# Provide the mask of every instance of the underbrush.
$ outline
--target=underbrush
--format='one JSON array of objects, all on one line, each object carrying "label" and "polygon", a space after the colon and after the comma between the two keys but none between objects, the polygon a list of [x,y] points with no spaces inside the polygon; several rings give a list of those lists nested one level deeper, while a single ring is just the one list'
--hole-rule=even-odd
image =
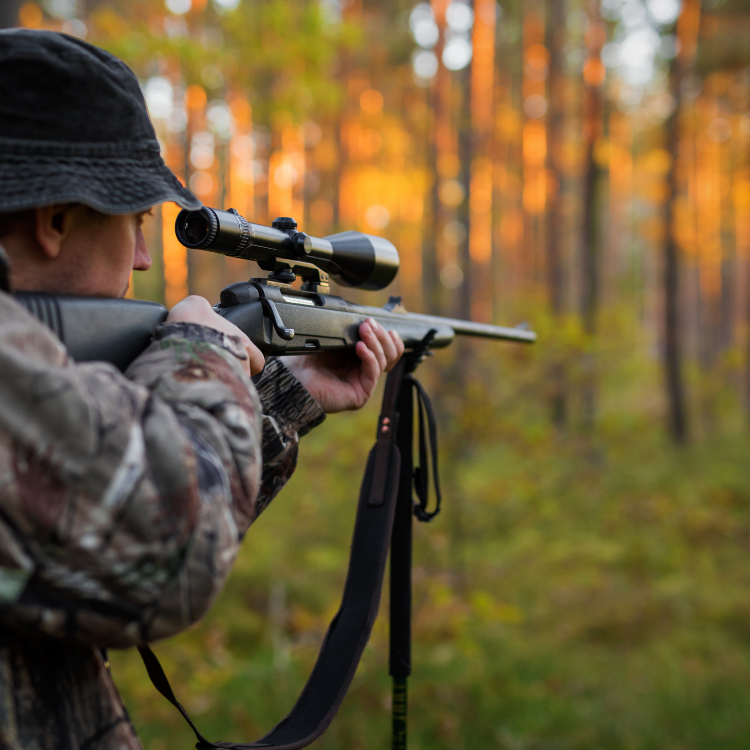
[{"label": "underbrush", "polygon": [[[663,434],[658,369],[647,355],[640,356],[626,324],[614,313],[604,323],[610,348],[596,353],[598,420],[592,429],[577,418],[586,373],[578,366],[586,344],[572,332],[558,351],[472,348],[425,365],[424,379],[440,410],[445,512],[432,523],[415,528],[413,677],[409,680],[411,748],[538,750],[741,750],[750,735],[750,525],[750,441],[740,428],[731,393],[719,428],[676,450]],[[377,404],[358,414],[333,417],[303,440],[298,472],[249,533],[231,579],[207,618],[196,628],[156,647],[179,697],[208,737],[250,742],[269,730],[291,707],[312,666],[325,628],[338,607],[363,462],[373,437]],[[387,675],[387,594],[373,636],[341,713],[317,745],[322,748],[374,750],[390,745],[390,681]],[[153,690],[135,652],[112,654],[113,671],[147,750],[190,748],[195,740],[177,712]],[[548,374],[555,362],[563,362],[570,417],[564,431],[550,426]],[[457,370],[456,361],[472,360],[471,374]]]}]

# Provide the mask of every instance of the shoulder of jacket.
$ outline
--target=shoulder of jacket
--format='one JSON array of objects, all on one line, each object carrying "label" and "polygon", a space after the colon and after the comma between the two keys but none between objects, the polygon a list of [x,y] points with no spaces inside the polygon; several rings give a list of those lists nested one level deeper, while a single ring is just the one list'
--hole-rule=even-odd
[{"label": "shoulder of jacket", "polygon": [[53,332],[36,318],[21,304],[14,299],[12,295],[0,290],[0,348],[4,349],[11,348],[18,349],[28,354],[32,353],[54,364],[63,364],[68,361],[67,351],[62,343]]}]

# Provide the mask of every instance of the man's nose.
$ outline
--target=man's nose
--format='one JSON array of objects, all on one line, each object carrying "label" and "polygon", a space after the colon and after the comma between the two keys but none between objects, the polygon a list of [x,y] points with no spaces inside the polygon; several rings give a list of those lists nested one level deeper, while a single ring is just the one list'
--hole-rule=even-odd
[{"label": "man's nose", "polygon": [[138,227],[136,233],[136,245],[133,266],[133,270],[146,271],[151,267],[153,261],[149,253],[141,227]]}]

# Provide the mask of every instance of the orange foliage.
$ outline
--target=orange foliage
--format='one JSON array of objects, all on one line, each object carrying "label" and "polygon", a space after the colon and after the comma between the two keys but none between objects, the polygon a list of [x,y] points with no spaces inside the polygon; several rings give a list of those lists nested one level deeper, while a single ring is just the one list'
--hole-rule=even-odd
[{"label": "orange foliage", "polygon": [[540,120],[528,120],[523,127],[523,153],[524,161],[530,165],[540,165],[544,164],[547,153],[547,146],[545,126]]},{"label": "orange foliage", "polygon": [[524,18],[523,27],[523,42],[526,47],[536,44],[542,44],[544,40],[544,19],[538,12],[527,12]]},{"label": "orange foliage", "polygon": [[600,59],[596,58],[589,58],[584,62],[583,75],[584,82],[590,87],[597,88],[603,84],[606,77],[606,68]]},{"label": "orange foliage", "polygon": [[700,29],[701,13],[700,0],[683,0],[681,11],[677,23],[677,35],[680,41],[680,46],[678,58],[681,62],[686,63],[692,60],[695,56],[697,46],[698,34]]},{"label": "orange foliage", "polygon": [[42,10],[38,4],[34,2],[25,2],[19,10],[19,19],[21,26],[28,28],[42,28],[43,22],[43,15]]},{"label": "orange foliage", "polygon": [[188,86],[186,93],[186,101],[187,107],[191,110],[199,110],[205,107],[207,101],[207,97],[205,89],[202,86],[195,84]]},{"label": "orange foliage", "polygon": [[472,123],[474,130],[481,133],[490,133],[492,126],[493,104],[492,97],[494,81],[495,20],[495,0],[475,0],[475,22],[473,34],[473,55],[471,89]]},{"label": "orange foliage", "polygon": [[383,108],[383,97],[381,93],[374,89],[368,89],[363,91],[360,97],[360,106],[364,113],[371,114],[375,114],[381,112]]},{"label": "orange foliage", "polygon": [[529,80],[537,82],[542,81],[547,77],[547,70],[550,58],[550,53],[542,44],[536,43],[527,47],[524,51],[524,56],[525,66],[524,71],[526,76]]},{"label": "orange foliage", "polygon": [[167,307],[171,307],[186,296],[188,292],[187,250],[176,238],[174,230],[175,221],[180,209],[175,203],[164,203],[162,207],[162,226],[163,260],[165,284],[165,294]]}]

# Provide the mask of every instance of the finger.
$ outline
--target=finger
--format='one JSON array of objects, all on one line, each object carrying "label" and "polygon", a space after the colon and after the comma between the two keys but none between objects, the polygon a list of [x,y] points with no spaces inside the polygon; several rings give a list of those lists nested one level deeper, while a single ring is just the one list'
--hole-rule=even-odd
[{"label": "finger", "polygon": [[396,346],[397,353],[396,362],[402,357],[405,350],[405,346],[403,341],[399,334],[395,330],[390,330],[389,333],[394,342],[395,347]]},{"label": "finger", "polygon": [[261,351],[253,344],[248,341],[249,345],[244,347],[248,355],[248,359],[250,375],[253,376],[262,372],[265,366],[265,358]]},{"label": "finger", "polygon": [[196,295],[190,295],[173,306],[167,317],[167,322],[192,322],[211,326],[212,317],[216,315],[209,303],[206,299]]},{"label": "finger", "polygon": [[374,352],[366,345],[364,341],[358,341],[355,347],[355,351],[361,362],[359,377],[360,384],[363,391],[363,399],[359,406],[365,403],[370,397],[375,388],[381,372],[380,364]]},{"label": "finger", "polygon": [[249,357],[245,359],[240,359],[239,362],[244,371],[247,375],[251,377],[255,373],[253,372],[252,363]]},{"label": "finger", "polygon": [[387,364],[386,357],[383,351],[383,347],[374,330],[374,326],[368,320],[360,325],[360,335],[362,340],[368,348],[372,351],[376,358],[380,368],[380,372],[384,371]]},{"label": "finger", "polygon": [[391,337],[388,331],[374,319],[370,319],[370,323],[373,328],[375,334],[382,346],[386,361],[383,369],[386,373],[391,370],[397,359],[397,350]]},{"label": "finger", "polygon": [[386,332],[388,340],[388,348],[387,352],[388,358],[388,362],[387,371],[391,371],[402,355],[404,350],[403,342],[398,334],[393,329]]},{"label": "finger", "polygon": [[251,376],[263,371],[265,363],[264,357],[247,335],[236,326],[216,313],[206,299],[195,295],[190,295],[175,305],[169,313],[167,320],[171,322],[188,322],[212,328],[222,333],[227,334],[237,340],[248,358],[239,360],[246,373]]},{"label": "finger", "polygon": [[248,359],[241,360],[244,370],[251,376],[258,374],[264,369],[265,363],[265,359],[262,353],[246,334],[234,325],[225,320],[212,311],[212,313],[221,320],[222,328],[218,328],[238,340]]}]

